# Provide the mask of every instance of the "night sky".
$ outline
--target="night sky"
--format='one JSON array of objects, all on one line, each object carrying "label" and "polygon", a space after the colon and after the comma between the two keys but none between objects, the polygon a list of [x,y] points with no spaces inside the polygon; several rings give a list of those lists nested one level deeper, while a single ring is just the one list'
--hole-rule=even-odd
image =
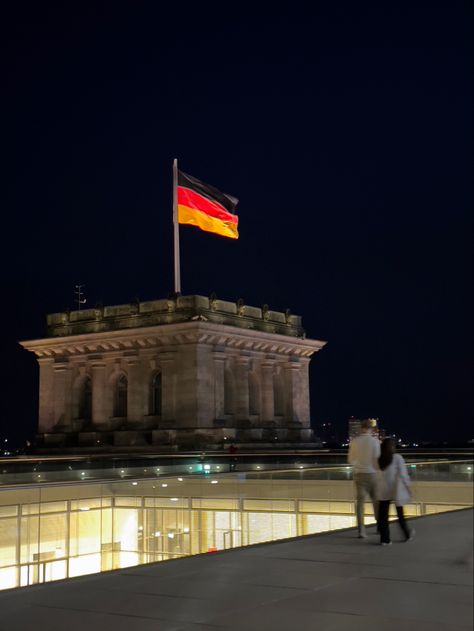
[{"label": "night sky", "polygon": [[210,294],[301,314],[307,336],[329,342],[313,359],[311,371],[312,421],[315,428],[330,420],[343,438],[348,417],[378,416],[382,426],[409,440],[465,440],[472,437],[472,309],[472,18],[470,2],[339,2],[288,3],[17,2],[1,16],[2,152],[0,283],[1,308],[0,435],[21,444],[36,428],[38,378],[35,358],[20,348],[16,341],[44,336],[46,314],[74,306],[74,284],[84,282],[88,306],[161,298],[172,292],[172,160],[177,156],[181,169],[239,198],[240,239],[236,241],[208,234],[189,226],[181,226],[182,294]]}]

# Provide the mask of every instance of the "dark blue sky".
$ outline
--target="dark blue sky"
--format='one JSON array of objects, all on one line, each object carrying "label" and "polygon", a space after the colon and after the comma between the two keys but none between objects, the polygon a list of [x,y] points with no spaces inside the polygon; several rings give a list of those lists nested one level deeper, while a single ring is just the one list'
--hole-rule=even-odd
[{"label": "dark blue sky", "polygon": [[311,375],[313,424],[331,420],[342,430],[349,416],[378,416],[384,426],[414,440],[443,438],[464,439],[472,437],[472,140],[472,12],[469,2],[356,3],[345,0],[321,3],[176,3],[172,6],[156,2],[18,3],[2,15],[2,143],[4,163],[1,191],[2,218],[0,268],[2,361],[1,366],[0,434],[23,438],[35,431],[38,379],[33,358],[17,347],[16,340],[42,336],[46,313],[73,307],[74,283],[85,282],[88,303],[120,304],[137,296],[143,300],[166,296],[172,289],[171,163],[176,156],[183,170],[239,198],[240,239],[235,242],[188,227],[181,228],[183,293],[209,294],[301,313],[308,336],[329,341],[327,347],[314,358]]}]

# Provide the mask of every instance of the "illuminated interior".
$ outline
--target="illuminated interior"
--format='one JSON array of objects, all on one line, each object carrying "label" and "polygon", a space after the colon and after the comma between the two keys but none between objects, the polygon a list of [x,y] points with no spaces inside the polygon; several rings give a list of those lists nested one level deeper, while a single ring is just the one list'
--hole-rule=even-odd
[{"label": "illuminated interior", "polygon": [[[314,482],[310,487],[308,482],[264,480],[203,479],[166,478],[154,483],[147,481],[47,485],[5,489],[0,492],[0,589],[12,588],[197,554],[355,526],[353,487],[351,482]],[[462,508],[467,504],[458,498],[455,503],[433,501],[422,505],[418,500],[406,507],[406,515],[411,516]],[[369,502],[367,508],[367,523],[374,523]]]}]

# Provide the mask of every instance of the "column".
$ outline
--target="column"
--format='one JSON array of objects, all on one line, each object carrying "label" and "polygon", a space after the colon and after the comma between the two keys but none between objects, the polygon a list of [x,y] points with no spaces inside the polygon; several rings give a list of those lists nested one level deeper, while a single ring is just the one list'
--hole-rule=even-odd
[{"label": "column", "polygon": [[64,423],[70,431],[72,430],[73,412],[73,377],[74,373],[73,369],[69,363],[66,368],[65,381],[65,402]]},{"label": "column", "polygon": [[299,422],[299,410],[300,398],[299,394],[300,372],[300,364],[296,362],[289,362],[284,365],[285,371],[285,419],[289,422]]},{"label": "column", "polygon": [[161,417],[163,422],[174,421],[176,417],[175,398],[175,364],[176,352],[167,352],[165,353],[161,353],[158,357],[160,365],[162,378],[162,412]]},{"label": "column", "polygon": [[215,419],[222,419],[225,413],[224,408],[225,395],[224,394],[225,370],[225,361],[226,359],[225,352],[221,351],[213,351],[212,354],[214,362],[214,397]]},{"label": "column", "polygon": [[60,424],[61,425],[65,425],[66,399],[66,384],[67,364],[63,362],[53,364],[53,371],[54,375],[53,379],[54,383],[53,395],[54,409],[53,421],[54,425]]},{"label": "column", "polygon": [[241,355],[236,359],[237,371],[237,378],[236,387],[237,391],[236,404],[236,410],[237,418],[245,420],[249,418],[249,386],[248,382],[249,358],[250,357]]},{"label": "column", "polygon": [[142,422],[145,408],[144,402],[148,400],[148,383],[143,383],[141,372],[141,365],[138,358],[127,358],[128,385],[127,402],[128,406],[127,415],[127,421],[132,424],[136,425]]},{"label": "column", "polygon": [[111,394],[107,392],[106,385],[106,376],[105,372],[106,366],[105,362],[94,362],[91,364],[92,372],[92,420],[95,425],[103,429],[107,428],[111,414],[108,403]]},{"label": "column", "polygon": [[309,364],[310,360],[304,357],[301,361],[299,392],[299,419],[302,423],[304,427],[310,428],[310,404],[309,381]]},{"label": "column", "polygon": [[46,433],[51,431],[54,425],[54,385],[53,358],[38,358],[39,368],[39,418],[38,431],[41,433]]},{"label": "column", "polygon": [[270,422],[274,420],[274,384],[273,380],[274,360],[270,360],[266,359],[261,363],[262,383],[262,407],[261,414],[262,421]]}]

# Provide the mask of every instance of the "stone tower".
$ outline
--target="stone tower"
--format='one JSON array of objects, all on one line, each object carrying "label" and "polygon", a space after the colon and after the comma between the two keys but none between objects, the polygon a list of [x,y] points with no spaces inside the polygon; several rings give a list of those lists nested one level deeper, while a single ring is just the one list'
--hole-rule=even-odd
[{"label": "stone tower", "polygon": [[305,339],[300,316],[272,311],[265,305],[261,308],[199,296],[182,296],[175,298],[48,315],[48,338],[22,342],[24,348],[36,354],[40,369],[40,383],[38,445],[46,449],[77,449],[164,450],[218,448],[232,441],[244,447],[270,446],[293,447],[311,443],[308,369],[311,356],[323,347],[325,342]]}]

